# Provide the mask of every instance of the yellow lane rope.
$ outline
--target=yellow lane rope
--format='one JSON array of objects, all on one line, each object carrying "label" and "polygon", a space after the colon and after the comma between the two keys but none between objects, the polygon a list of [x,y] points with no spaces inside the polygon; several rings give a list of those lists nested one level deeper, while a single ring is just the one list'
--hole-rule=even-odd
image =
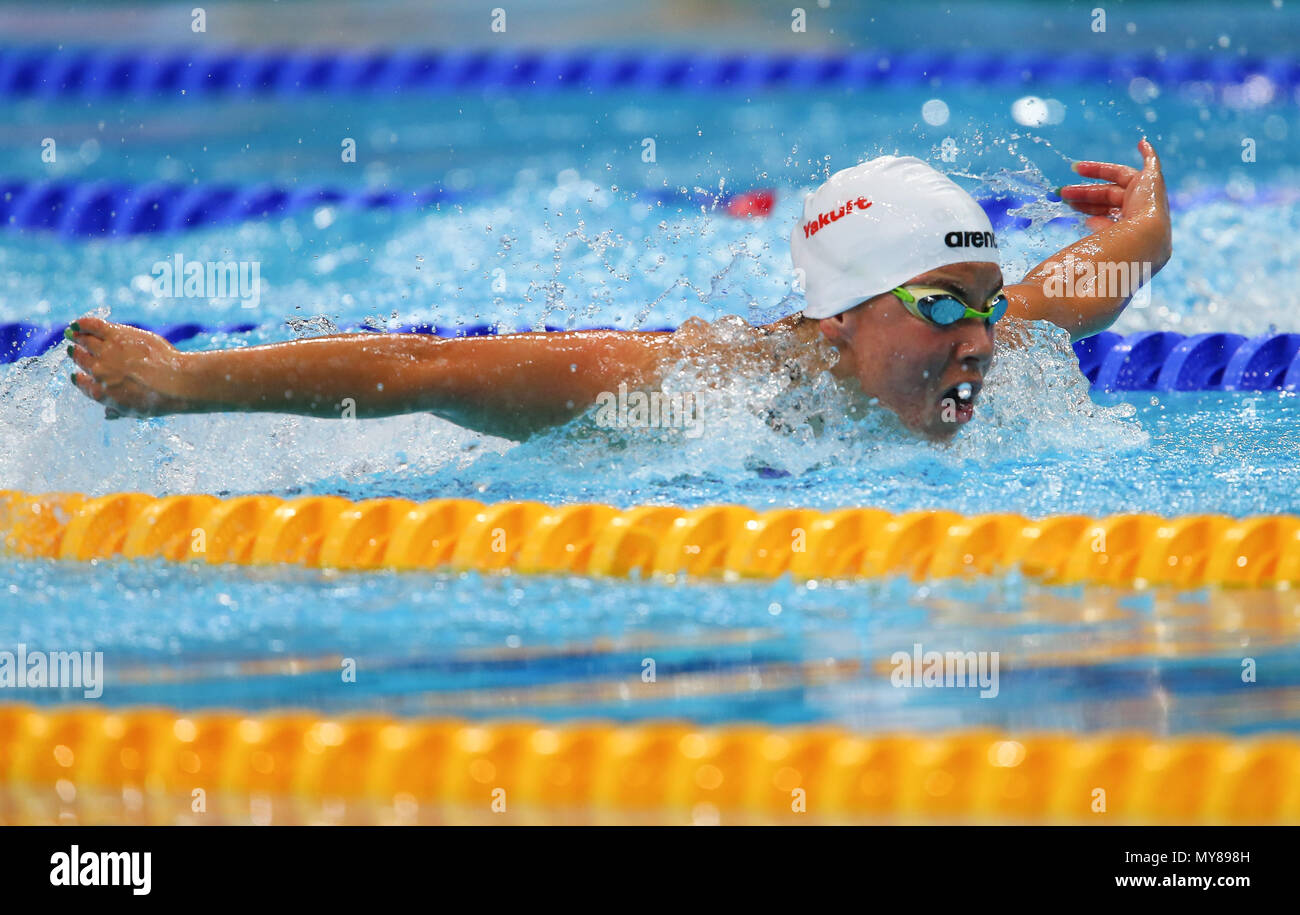
[{"label": "yellow lane rope", "polygon": [[1252,824],[1300,822],[1300,741],[1286,736],[1239,739],[1220,737],[1157,738],[1132,734],[1099,735],[967,733],[863,736],[831,727],[775,729],[755,725],[702,728],[686,723],[605,724],[476,723],[458,720],[408,720],[371,716],[324,719],[307,712],[177,714],[163,709],[108,710],[0,705],[0,820],[7,822],[185,822],[250,821],[409,822],[554,822],[951,822]]},{"label": "yellow lane rope", "polygon": [[1073,515],[1031,520],[1012,514],[965,516],[941,510],[893,514],[874,509],[756,511],[736,504],[703,507],[641,506],[625,510],[598,504],[551,506],[533,502],[481,503],[457,498],[420,502],[391,498],[354,502],[331,496],[284,499],[263,495],[222,499],[209,495],[152,496],[135,492],[90,498],[74,493],[30,494],[0,490],[0,549],[20,556],[83,560],[116,557],[254,564],[288,563],[343,569],[449,569],[626,576],[631,574],[742,577],[852,578],[897,574],[920,578],[986,574],[1015,569],[1048,582],[1193,587],[1208,585],[1290,587],[1300,583],[1300,516],[1282,515],[1237,519],[1211,514],[1169,519],[1147,514],[1123,514],[1095,518]]}]

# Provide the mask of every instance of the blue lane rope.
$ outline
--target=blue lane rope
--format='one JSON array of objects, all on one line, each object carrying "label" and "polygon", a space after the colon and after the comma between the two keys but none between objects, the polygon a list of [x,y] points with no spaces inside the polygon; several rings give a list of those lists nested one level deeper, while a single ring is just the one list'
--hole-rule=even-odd
[{"label": "blue lane rope", "polygon": [[[72,238],[118,238],[155,234],[168,234],[285,215],[328,205],[345,209],[406,210],[462,202],[473,197],[438,187],[406,191],[358,191],[319,185],[296,188],[269,185],[200,184],[196,185],[156,183],[0,180],[0,227],[14,231],[53,232]],[[650,204],[701,207],[734,216],[766,215],[775,196],[769,188],[726,193],[664,189],[642,190],[635,198]]]},{"label": "blue lane rope", "polygon": [[[1230,333],[1205,333],[1188,336],[1174,332],[1156,331],[1123,335],[1106,331],[1073,344],[1082,371],[1097,392],[1144,391],[1300,391],[1300,333],[1269,334],[1250,338]],[[0,324],[0,364],[36,356],[63,342],[64,325],[52,326],[17,322]],[[157,333],[175,344],[205,333],[242,333],[256,329],[255,323],[208,326],[197,323],[149,325],[127,322]],[[432,334],[444,337],[486,336],[513,331],[486,324],[451,326],[415,324],[398,327],[387,332]],[[374,331],[367,327],[351,327],[353,331]],[[545,331],[560,331],[565,329],[547,325]],[[522,327],[519,331],[531,331],[537,328]],[[673,330],[667,327],[646,330]]]},{"label": "blue lane rope", "polygon": [[[286,215],[326,205],[347,209],[400,211],[486,199],[484,193],[477,196],[435,187],[412,190],[355,190],[319,185],[294,188],[272,185],[135,183],[103,181],[0,179],[0,229],[28,232],[54,232],[70,238],[123,238],[143,235],[176,233]],[[777,193],[768,187],[728,193],[654,187],[633,193],[634,199],[654,205],[683,208],[688,206],[737,217],[768,215]],[[1176,210],[1222,201],[1250,204],[1293,203],[1300,199],[1300,188],[1268,187],[1246,200],[1232,194],[1227,188],[1214,186],[1172,196],[1171,206]],[[1030,219],[1008,212],[1033,201],[1030,197],[1002,195],[979,199],[996,230],[1022,229],[1031,225]],[[1065,214],[1049,222],[1070,222],[1078,217]]]},{"label": "blue lane rope", "polygon": [[1300,62],[1284,55],[1252,56],[1194,53],[1100,55],[1084,51],[1066,54],[1029,50],[1015,52],[915,50],[898,52],[883,50],[805,54],[766,51],[737,53],[594,50],[419,50],[383,49],[368,52],[290,49],[174,49],[12,47],[0,49],[0,96],[42,97],[250,95],[257,94],[441,92],[478,89],[671,90],[845,87],[870,85],[1001,84],[1124,81],[1141,76],[1158,83],[1202,82],[1223,85],[1262,75],[1284,90],[1300,84]]},{"label": "blue lane rope", "polygon": [[242,187],[228,184],[188,185],[161,183],[135,184],[124,182],[37,181],[12,180],[0,182],[0,226],[13,230],[52,231],[70,237],[120,237],[181,232],[217,225],[267,218],[326,205],[366,209],[405,209],[454,201],[455,195],[439,187],[403,193],[379,191],[348,191],[320,186],[293,188],[264,185]]}]

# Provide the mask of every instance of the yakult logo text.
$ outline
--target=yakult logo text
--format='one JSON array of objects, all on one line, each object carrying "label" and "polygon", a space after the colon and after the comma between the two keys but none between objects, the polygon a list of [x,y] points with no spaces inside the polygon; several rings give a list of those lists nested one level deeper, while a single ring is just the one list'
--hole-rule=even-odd
[{"label": "yakult logo text", "polygon": [[838,209],[819,214],[818,218],[803,225],[806,238],[814,234],[822,228],[852,212],[855,207],[859,210],[865,210],[873,204],[864,197],[860,197],[855,200],[850,200],[843,204]]}]

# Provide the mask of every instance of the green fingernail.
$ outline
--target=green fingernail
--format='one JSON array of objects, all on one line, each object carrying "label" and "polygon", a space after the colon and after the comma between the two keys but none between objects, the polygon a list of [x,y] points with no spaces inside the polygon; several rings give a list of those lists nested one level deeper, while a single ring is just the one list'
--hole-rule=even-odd
[{"label": "green fingernail", "polygon": [[78,322],[73,321],[70,325],[71,330],[75,332],[80,332],[81,328],[79,326]]},{"label": "green fingernail", "polygon": [[67,346],[67,354],[70,356],[74,355],[75,347],[72,343]]},{"label": "green fingernail", "polygon": [[64,334],[65,339],[73,339],[73,332],[70,327],[65,329]]},{"label": "green fingernail", "polygon": [[70,379],[75,385],[76,379],[76,373],[71,373],[70,375]]}]

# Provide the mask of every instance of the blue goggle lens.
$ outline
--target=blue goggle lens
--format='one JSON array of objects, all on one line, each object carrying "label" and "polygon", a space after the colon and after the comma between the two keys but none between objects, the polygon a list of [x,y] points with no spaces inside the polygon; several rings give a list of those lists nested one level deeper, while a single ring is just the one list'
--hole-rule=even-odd
[{"label": "blue goggle lens", "polygon": [[[965,318],[967,313],[967,306],[955,297],[942,296],[929,300],[927,310],[929,319],[939,326],[947,326],[955,323]],[[999,295],[990,309],[991,313],[986,320],[989,325],[995,323],[1003,317],[1008,307],[1008,298],[1004,295]]]},{"label": "blue goggle lens", "polygon": [[940,325],[950,325],[965,318],[966,306],[954,298],[943,297],[931,301],[929,310],[931,320]]},{"label": "blue goggle lens", "polygon": [[1000,320],[1006,313],[1009,303],[1008,298],[1004,295],[1000,295],[996,301],[992,308],[992,313],[988,319],[988,323],[993,324]]}]

